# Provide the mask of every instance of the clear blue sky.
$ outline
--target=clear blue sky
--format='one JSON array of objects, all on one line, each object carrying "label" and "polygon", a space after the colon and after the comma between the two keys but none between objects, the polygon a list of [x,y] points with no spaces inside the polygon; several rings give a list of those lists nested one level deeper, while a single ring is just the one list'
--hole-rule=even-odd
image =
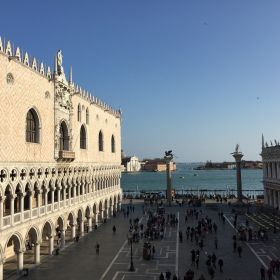
[{"label": "clear blue sky", "polygon": [[260,159],[262,132],[267,140],[274,139],[280,140],[280,0],[183,0],[166,0],[58,1],[17,1],[5,1],[1,2],[0,35],[12,41],[36,57],[52,65],[56,50],[62,49],[64,57],[64,68],[69,70],[69,64],[73,65],[73,80],[115,107],[119,107],[123,110],[122,131],[122,145],[127,155],[137,154],[140,158],[161,156],[166,149],[173,149],[178,161],[219,161],[231,159],[230,153],[234,150],[235,144],[239,143],[246,159]]}]

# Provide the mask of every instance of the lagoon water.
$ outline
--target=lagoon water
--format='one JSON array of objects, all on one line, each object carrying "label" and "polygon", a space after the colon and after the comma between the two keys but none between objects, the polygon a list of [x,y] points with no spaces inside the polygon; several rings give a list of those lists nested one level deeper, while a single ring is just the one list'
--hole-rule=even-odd
[{"label": "lagoon water", "polygon": [[[180,190],[195,190],[199,189],[218,190],[227,190],[227,188],[234,189],[236,188],[236,170],[192,170],[199,164],[188,164],[178,163],[176,171],[172,173],[172,184],[175,189]],[[121,184],[124,191],[130,190],[133,191],[165,190],[166,186],[166,172],[136,172],[134,173],[122,173]],[[261,169],[242,169],[242,184],[244,190],[262,190],[263,188],[262,179],[263,173]]]}]

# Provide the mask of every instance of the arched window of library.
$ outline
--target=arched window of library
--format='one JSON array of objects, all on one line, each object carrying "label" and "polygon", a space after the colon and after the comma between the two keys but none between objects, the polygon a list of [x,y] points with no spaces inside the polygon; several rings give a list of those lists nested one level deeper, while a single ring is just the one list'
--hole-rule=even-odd
[{"label": "arched window of library", "polygon": [[34,109],[30,109],[27,114],[26,119],[26,142],[35,143],[39,143],[40,139],[40,132],[39,119],[38,115]]},{"label": "arched window of library", "polygon": [[81,120],[81,106],[82,105],[78,104],[78,113],[77,111],[78,114],[77,115],[79,123]]},{"label": "arched window of library", "polygon": [[87,107],[86,112],[86,123],[88,126],[89,122],[89,111]]},{"label": "arched window of library", "polygon": [[60,150],[63,150],[68,151],[69,149],[69,138],[68,129],[66,123],[63,121],[60,126]]},{"label": "arched window of library", "polygon": [[112,135],[111,140],[111,152],[114,153],[115,153],[115,139],[114,135]]},{"label": "arched window of library", "polygon": [[85,125],[82,125],[80,131],[80,148],[82,149],[86,149],[87,145],[86,130],[84,126]]},{"label": "arched window of library", "polygon": [[104,143],[103,134],[101,130],[99,133],[99,151],[104,151]]}]

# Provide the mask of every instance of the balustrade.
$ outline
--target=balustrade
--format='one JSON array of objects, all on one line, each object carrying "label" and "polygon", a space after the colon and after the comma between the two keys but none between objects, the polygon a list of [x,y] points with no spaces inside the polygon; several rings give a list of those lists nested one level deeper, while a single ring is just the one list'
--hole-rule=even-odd
[{"label": "balustrade", "polygon": [[41,215],[45,214],[45,206],[41,206],[43,207],[40,207],[40,213]]},{"label": "balustrade", "polygon": [[32,218],[35,217],[39,216],[38,215],[38,208],[34,208],[36,209],[32,209]]},{"label": "balustrade", "polygon": [[51,203],[50,205],[47,205],[47,213],[50,212],[51,212],[52,208],[52,207]]},{"label": "balustrade", "polygon": [[21,213],[17,213],[15,214],[14,215],[14,222],[15,224],[20,222],[21,220]]},{"label": "balustrade", "polygon": [[11,215],[4,217],[3,220],[3,227],[10,225],[11,225]]},{"label": "balustrade", "polygon": [[55,202],[54,205],[54,210],[57,210],[58,208],[58,202]]},{"label": "balustrade", "polygon": [[28,211],[24,211],[24,220],[31,218],[30,217],[30,210],[26,210]]}]

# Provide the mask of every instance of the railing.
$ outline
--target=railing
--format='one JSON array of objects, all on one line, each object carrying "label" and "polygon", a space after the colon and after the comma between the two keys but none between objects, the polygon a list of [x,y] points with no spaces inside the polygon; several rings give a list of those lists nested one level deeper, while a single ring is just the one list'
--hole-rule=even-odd
[{"label": "railing", "polygon": [[50,212],[51,212],[52,206],[53,205],[47,205],[47,213]]},{"label": "railing", "polygon": [[43,207],[40,207],[40,212],[41,216],[43,214],[45,214],[45,206],[41,206]]},{"label": "railing", "polygon": [[11,215],[4,217],[3,218],[3,227],[10,225],[11,225]]},{"label": "railing", "polygon": [[34,208],[36,209],[32,209],[32,218],[35,217],[39,216],[38,215],[38,208]]},{"label": "railing", "polygon": [[84,203],[92,198],[96,198],[101,195],[105,193],[109,192],[109,189],[102,189],[104,190],[100,190],[93,192],[85,194],[69,199],[63,200],[59,202],[55,202],[53,205],[51,204],[44,205],[40,207],[29,210],[23,211],[25,212],[15,213],[12,217],[11,215],[5,216],[3,218],[2,222],[2,226],[3,228],[9,226],[13,224],[18,224],[22,222],[24,222],[32,218],[36,218],[40,216],[45,215],[49,213],[53,210],[58,210],[58,208],[69,207],[70,202],[71,200],[71,204],[79,203]]},{"label": "railing", "polygon": [[57,210],[58,208],[58,202],[55,202],[54,205],[54,210]]},{"label": "railing", "polygon": [[[224,197],[228,197],[233,196],[237,197],[237,190],[235,189],[174,189],[175,198],[176,197],[190,196],[207,197],[216,196],[218,195]],[[146,196],[156,195],[165,198],[166,194],[166,190],[162,189],[159,189],[155,190],[138,191],[128,190],[123,190],[123,193],[124,197],[143,198],[148,197]],[[265,194],[263,189],[243,189],[242,191],[243,195],[248,197],[253,195],[256,196]]]},{"label": "railing", "polygon": [[14,223],[17,223],[21,221],[21,213],[18,213],[14,214]]},{"label": "railing", "polygon": [[31,218],[30,217],[30,210],[26,210],[28,211],[24,211],[24,220]]}]

